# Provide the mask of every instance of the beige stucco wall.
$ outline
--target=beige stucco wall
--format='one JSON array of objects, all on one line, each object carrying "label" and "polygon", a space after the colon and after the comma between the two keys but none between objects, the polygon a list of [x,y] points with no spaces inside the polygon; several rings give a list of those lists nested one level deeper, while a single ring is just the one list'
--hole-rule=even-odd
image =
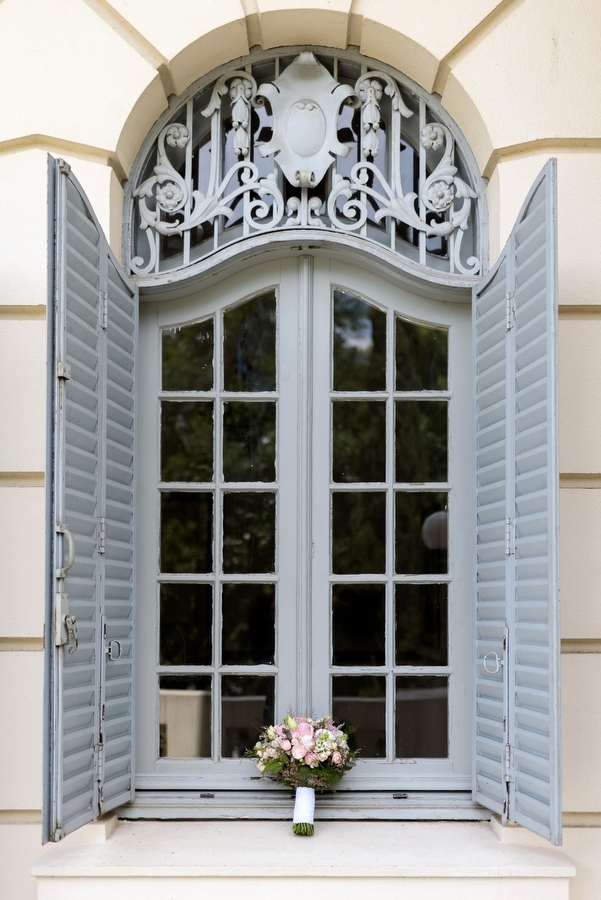
[{"label": "beige stucco wall", "polygon": [[0,871],[0,895],[16,900],[34,898],[34,883],[28,873],[38,848],[41,788],[43,585],[43,479],[45,436],[45,321],[47,248],[46,152],[69,160],[119,254],[123,181],[149,128],[175,95],[216,65],[247,53],[252,46],[272,47],[300,44],[356,45],[362,53],[391,64],[430,90],[435,90],[470,142],[488,184],[492,261],[502,246],[532,179],[550,155],[558,157],[559,217],[562,611],[563,664],[565,853],[577,864],[572,900],[596,900],[601,879],[601,784],[598,747],[601,740],[601,618],[599,599],[601,516],[601,426],[597,409],[601,376],[601,298],[596,171],[601,145],[601,58],[601,9],[596,0],[581,0],[574,6],[558,0],[366,0],[186,0],[168,4],[160,0],[4,0],[0,4],[0,318],[0,544],[4,574],[0,622],[0,838],[12,863]]}]

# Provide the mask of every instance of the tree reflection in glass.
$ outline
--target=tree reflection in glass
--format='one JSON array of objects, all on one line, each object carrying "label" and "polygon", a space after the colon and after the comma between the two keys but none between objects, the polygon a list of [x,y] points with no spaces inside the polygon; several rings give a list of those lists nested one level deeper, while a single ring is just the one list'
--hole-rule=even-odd
[{"label": "tree reflection in glass", "polygon": [[212,389],[214,380],[213,375],[214,331],[213,319],[176,329],[170,329],[162,331],[162,390],[167,391],[204,391]]},{"label": "tree reflection in glass", "polygon": [[272,391],[276,390],[276,298],[273,290],[224,311],[223,369],[224,389],[228,391],[245,392]]},{"label": "tree reflection in glass", "polygon": [[334,303],[333,390],[338,391],[383,391],[386,387],[386,314],[352,294],[341,290],[334,290]]}]

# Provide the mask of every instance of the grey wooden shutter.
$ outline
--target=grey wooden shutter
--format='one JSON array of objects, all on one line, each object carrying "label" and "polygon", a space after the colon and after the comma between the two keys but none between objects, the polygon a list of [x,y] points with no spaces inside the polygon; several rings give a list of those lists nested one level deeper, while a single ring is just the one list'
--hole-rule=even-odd
[{"label": "grey wooden shutter", "polygon": [[476,453],[477,459],[476,514],[477,557],[476,610],[476,722],[474,797],[493,811],[560,844],[561,836],[559,702],[559,663],[557,402],[556,165],[553,159],[543,169],[530,192],[499,261],[484,282],[474,289],[474,327],[476,366]]},{"label": "grey wooden shutter", "polygon": [[137,304],[135,290],[119,271],[85,195],[65,162],[50,160],[51,184],[53,273],[49,379],[53,410],[47,471],[49,507],[48,537],[47,674],[44,811],[44,840],[57,840],[132,796],[133,479],[133,363]]}]

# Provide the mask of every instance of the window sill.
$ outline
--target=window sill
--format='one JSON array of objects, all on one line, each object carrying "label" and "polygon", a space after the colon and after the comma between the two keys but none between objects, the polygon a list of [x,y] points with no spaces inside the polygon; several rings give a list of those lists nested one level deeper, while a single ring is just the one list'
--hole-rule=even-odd
[{"label": "window sill", "polygon": [[[33,874],[38,880],[38,898],[55,897],[60,883],[65,887],[64,897],[85,897],[84,884],[90,879],[111,877],[111,897],[138,897],[135,879],[144,879],[139,896],[155,897],[154,891],[148,893],[148,878],[183,880],[181,898],[198,897],[199,879],[210,879],[212,897],[232,897],[233,886],[227,887],[228,878],[244,878],[258,885],[261,879],[316,878],[345,879],[346,897],[367,896],[365,879],[392,879],[390,889],[380,880],[379,898],[398,897],[399,885],[393,882],[400,877],[417,887],[436,884],[441,888],[447,879],[473,879],[480,892],[483,888],[482,879],[502,880],[512,892],[489,893],[489,897],[532,897],[536,888],[545,886],[547,897],[568,899],[568,880],[576,871],[558,850],[534,837],[533,845],[515,844],[516,828],[508,841],[504,836],[505,829],[488,822],[367,822],[329,821],[319,822],[312,840],[298,840],[287,823],[268,821],[135,821],[118,821],[112,816],[81,829],[57,845],[49,846],[34,867]],[[424,894],[409,892],[405,897],[456,897],[428,888]],[[509,884],[507,879],[526,879],[527,893]],[[474,898],[467,881],[462,881],[461,897]],[[356,892],[347,879],[359,879]],[[248,895],[245,887],[245,896],[260,897],[253,888]],[[47,894],[44,885],[53,885]]]}]

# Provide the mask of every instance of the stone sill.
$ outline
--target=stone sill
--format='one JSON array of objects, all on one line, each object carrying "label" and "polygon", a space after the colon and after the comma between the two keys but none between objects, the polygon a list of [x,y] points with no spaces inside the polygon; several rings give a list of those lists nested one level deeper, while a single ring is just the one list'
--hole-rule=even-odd
[{"label": "stone sill", "polygon": [[280,878],[301,877],[446,879],[570,878],[576,873],[572,864],[556,849],[535,838],[532,845],[514,843],[523,829],[514,829],[505,837],[505,829],[493,822],[383,822],[317,821],[314,837],[306,840],[292,834],[290,823],[274,821],[119,821],[112,815],[73,834],[59,844],[47,847],[31,873],[39,879],[102,878]]}]

